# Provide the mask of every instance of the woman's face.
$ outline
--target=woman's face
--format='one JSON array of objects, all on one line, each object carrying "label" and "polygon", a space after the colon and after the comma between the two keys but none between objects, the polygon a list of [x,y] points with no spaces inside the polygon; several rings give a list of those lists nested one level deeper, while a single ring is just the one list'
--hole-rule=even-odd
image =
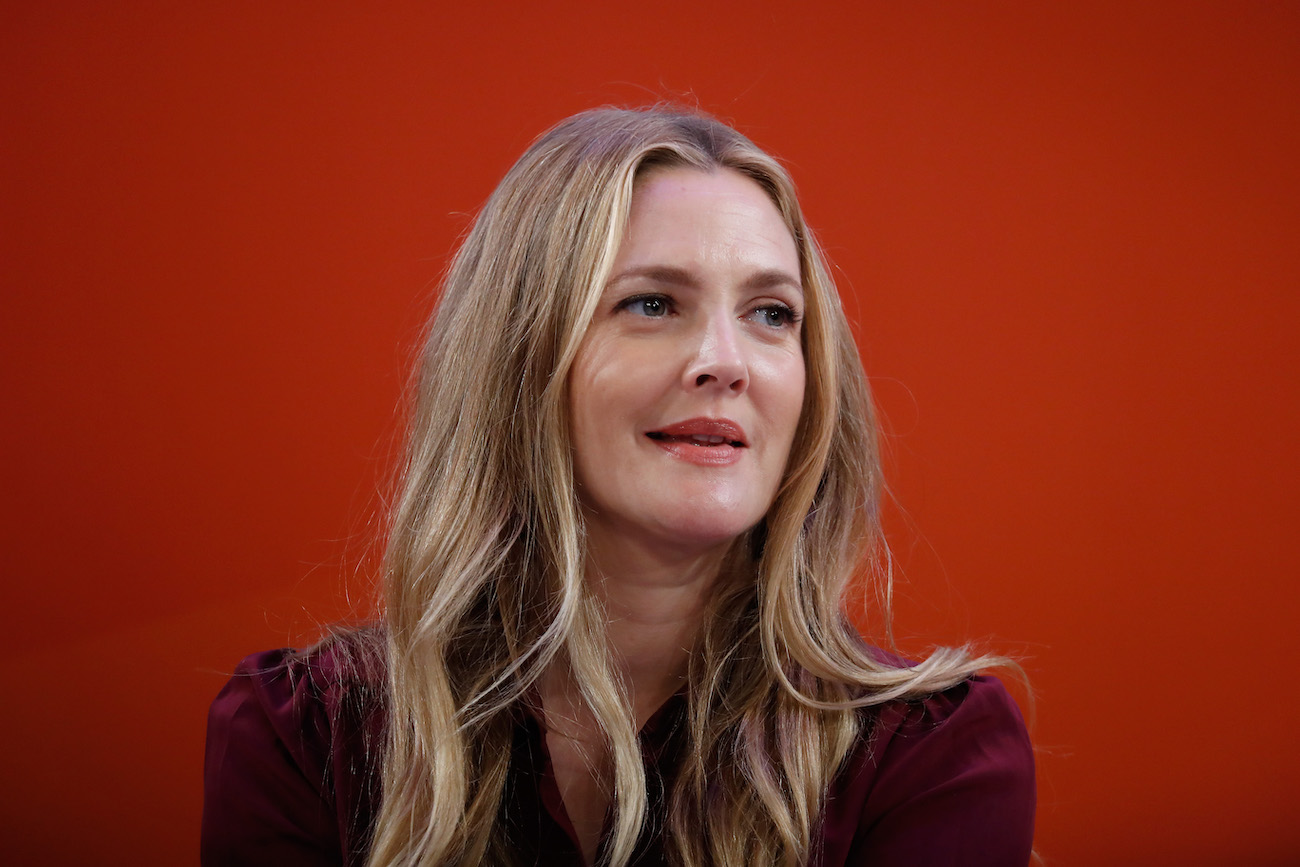
[{"label": "woman's face", "polygon": [[636,182],[628,226],[609,279],[569,377],[576,475],[593,543],[606,549],[628,541],[693,554],[723,547],[759,521],[771,505],[783,475],[800,415],[806,381],[801,335],[804,300],[797,247],[777,208],[755,182],[734,170],[654,169]]}]

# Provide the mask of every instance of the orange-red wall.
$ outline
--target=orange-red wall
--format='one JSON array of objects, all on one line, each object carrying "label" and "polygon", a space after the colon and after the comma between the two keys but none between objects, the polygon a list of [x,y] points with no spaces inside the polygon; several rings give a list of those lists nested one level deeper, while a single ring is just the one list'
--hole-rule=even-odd
[{"label": "orange-red wall", "polygon": [[205,706],[239,656],[301,638],[366,594],[364,555],[376,484],[391,457],[403,368],[448,250],[500,175],[536,132],[584,106],[682,96],[730,119],[789,162],[839,275],[889,427],[892,481],[908,518],[892,520],[901,566],[899,626],[905,648],[972,637],[1023,656],[1038,696],[1041,799],[1038,847],[1051,864],[1257,864],[1300,858],[1297,657],[1297,325],[1300,291],[1300,6],[1293,3],[836,3],[801,12],[791,3],[425,4],[369,14],[346,4],[8,3],[0,15],[0,214],[4,595],[7,613],[0,824],[7,864],[181,864],[195,861]]}]

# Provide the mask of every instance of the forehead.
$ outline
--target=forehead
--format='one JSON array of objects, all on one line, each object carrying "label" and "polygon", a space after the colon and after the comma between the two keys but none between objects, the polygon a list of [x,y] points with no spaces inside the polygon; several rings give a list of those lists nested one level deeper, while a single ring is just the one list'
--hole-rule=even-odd
[{"label": "forehead", "polygon": [[784,219],[775,201],[755,179],[733,168],[721,167],[700,168],[692,166],[676,165],[672,166],[655,166],[638,173],[635,179],[631,204],[631,215],[643,214],[648,210],[672,206],[683,208],[713,208],[744,202],[756,209],[769,213],[784,224]]},{"label": "forehead", "polygon": [[653,168],[637,178],[630,206],[628,221],[617,257],[619,265],[648,264],[639,260],[666,256],[682,260],[682,265],[715,263],[730,260],[739,265],[745,262],[768,268],[785,267],[799,277],[799,254],[794,238],[782,214],[767,192],[753,179],[731,168],[706,170],[681,166]]}]

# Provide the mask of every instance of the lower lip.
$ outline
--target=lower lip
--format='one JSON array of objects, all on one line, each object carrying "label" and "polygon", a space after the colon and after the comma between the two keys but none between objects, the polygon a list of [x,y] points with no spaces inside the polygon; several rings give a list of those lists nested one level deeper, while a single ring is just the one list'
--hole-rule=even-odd
[{"label": "lower lip", "polygon": [[692,464],[715,467],[732,465],[740,460],[744,449],[727,444],[711,445],[701,445],[681,440],[652,440],[655,445],[677,458]]}]

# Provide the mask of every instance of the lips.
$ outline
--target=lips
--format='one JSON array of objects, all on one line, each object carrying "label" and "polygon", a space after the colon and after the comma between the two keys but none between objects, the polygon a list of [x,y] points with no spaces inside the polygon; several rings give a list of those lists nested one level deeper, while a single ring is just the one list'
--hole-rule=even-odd
[{"label": "lips", "polygon": [[738,424],[728,419],[714,419],[701,417],[678,422],[645,434],[651,439],[662,442],[677,442],[705,447],[728,446],[734,448],[746,448],[748,444],[744,431]]},{"label": "lips", "polygon": [[749,445],[743,429],[733,421],[726,419],[696,418],[675,423],[654,431],[647,432],[646,436],[671,455],[686,462],[702,466],[724,466],[737,462]]}]

